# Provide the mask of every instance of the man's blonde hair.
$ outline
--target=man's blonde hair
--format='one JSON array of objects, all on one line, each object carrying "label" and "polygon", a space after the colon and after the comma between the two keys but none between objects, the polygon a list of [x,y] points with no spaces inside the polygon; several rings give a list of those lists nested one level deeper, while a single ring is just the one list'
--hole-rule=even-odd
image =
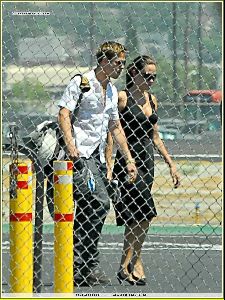
[{"label": "man's blonde hair", "polygon": [[116,56],[114,55],[119,55],[119,54],[124,52],[124,53],[128,50],[123,45],[117,42],[111,41],[109,41],[102,44],[97,51],[96,55],[98,63],[100,63],[105,56],[108,60],[110,60]]}]

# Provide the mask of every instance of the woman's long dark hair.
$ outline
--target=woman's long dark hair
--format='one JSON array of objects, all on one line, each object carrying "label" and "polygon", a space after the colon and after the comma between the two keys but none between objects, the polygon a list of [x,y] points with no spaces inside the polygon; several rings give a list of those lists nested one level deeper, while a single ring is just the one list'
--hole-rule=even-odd
[{"label": "woman's long dark hair", "polygon": [[151,57],[146,55],[142,55],[137,57],[136,57],[130,65],[128,65],[126,75],[126,89],[129,89],[134,84],[132,72],[133,70],[140,71],[147,65],[152,64],[156,65],[156,61]]}]

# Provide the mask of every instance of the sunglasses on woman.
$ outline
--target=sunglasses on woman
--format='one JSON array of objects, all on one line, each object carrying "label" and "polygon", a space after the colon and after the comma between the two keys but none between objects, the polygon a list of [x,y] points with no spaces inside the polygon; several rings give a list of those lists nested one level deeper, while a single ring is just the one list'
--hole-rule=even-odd
[{"label": "sunglasses on woman", "polygon": [[121,65],[125,66],[126,64],[126,60],[116,60],[115,59],[114,64],[118,66],[123,66]]},{"label": "sunglasses on woman", "polygon": [[155,81],[157,74],[155,73],[142,73],[142,76],[148,81],[153,80],[151,81]]}]

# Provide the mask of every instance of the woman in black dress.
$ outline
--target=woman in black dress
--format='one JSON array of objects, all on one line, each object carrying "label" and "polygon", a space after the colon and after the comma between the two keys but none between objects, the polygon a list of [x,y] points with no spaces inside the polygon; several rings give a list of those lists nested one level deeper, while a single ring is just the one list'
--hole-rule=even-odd
[{"label": "woman in black dress", "polygon": [[[151,221],[157,214],[151,192],[154,176],[154,147],[158,150],[164,158],[165,161],[169,166],[175,189],[181,183],[176,168],[176,167],[168,153],[158,133],[157,126],[157,101],[155,97],[148,92],[150,86],[154,83],[156,76],[156,63],[151,57],[143,55],[136,58],[127,68],[126,83],[126,90],[119,92],[119,107],[121,123],[127,137],[129,148],[135,161],[138,171],[138,175],[136,181],[132,182],[127,178],[126,169],[126,162],[118,150],[117,152],[113,172],[113,178],[118,179],[121,195],[120,201],[114,204],[116,215],[117,226],[125,225],[125,232],[123,252],[119,271],[117,277],[120,283],[124,280],[132,284],[144,285],[146,282],[143,265],[141,259],[141,249],[143,244]],[[112,149],[112,145],[107,146]]]}]

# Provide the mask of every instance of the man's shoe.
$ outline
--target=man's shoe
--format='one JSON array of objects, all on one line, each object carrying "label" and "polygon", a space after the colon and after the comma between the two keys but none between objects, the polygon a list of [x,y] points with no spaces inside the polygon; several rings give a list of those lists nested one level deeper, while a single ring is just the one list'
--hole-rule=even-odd
[{"label": "man's shoe", "polygon": [[80,276],[80,275],[76,277],[75,275],[74,279],[74,286],[79,287],[89,287],[97,285],[108,285],[111,281],[105,274],[98,269],[94,269],[96,270],[92,270],[90,273],[86,274],[82,274],[82,276]]},{"label": "man's shoe", "polygon": [[74,277],[74,286],[79,287],[89,287],[100,284],[97,280],[94,280],[90,277],[89,279],[89,274],[85,275],[85,274],[80,275],[76,274]]},{"label": "man's shoe", "polygon": [[93,283],[94,282],[89,281],[86,279],[78,279],[74,278],[74,286],[77,287],[91,287],[97,285],[99,284],[97,282]]},{"label": "man's shoe", "polygon": [[93,270],[88,274],[86,278],[87,278],[87,281],[93,283],[93,285],[100,284],[106,285],[110,283],[112,281],[105,275],[106,274],[98,269],[94,269],[96,270]]}]

